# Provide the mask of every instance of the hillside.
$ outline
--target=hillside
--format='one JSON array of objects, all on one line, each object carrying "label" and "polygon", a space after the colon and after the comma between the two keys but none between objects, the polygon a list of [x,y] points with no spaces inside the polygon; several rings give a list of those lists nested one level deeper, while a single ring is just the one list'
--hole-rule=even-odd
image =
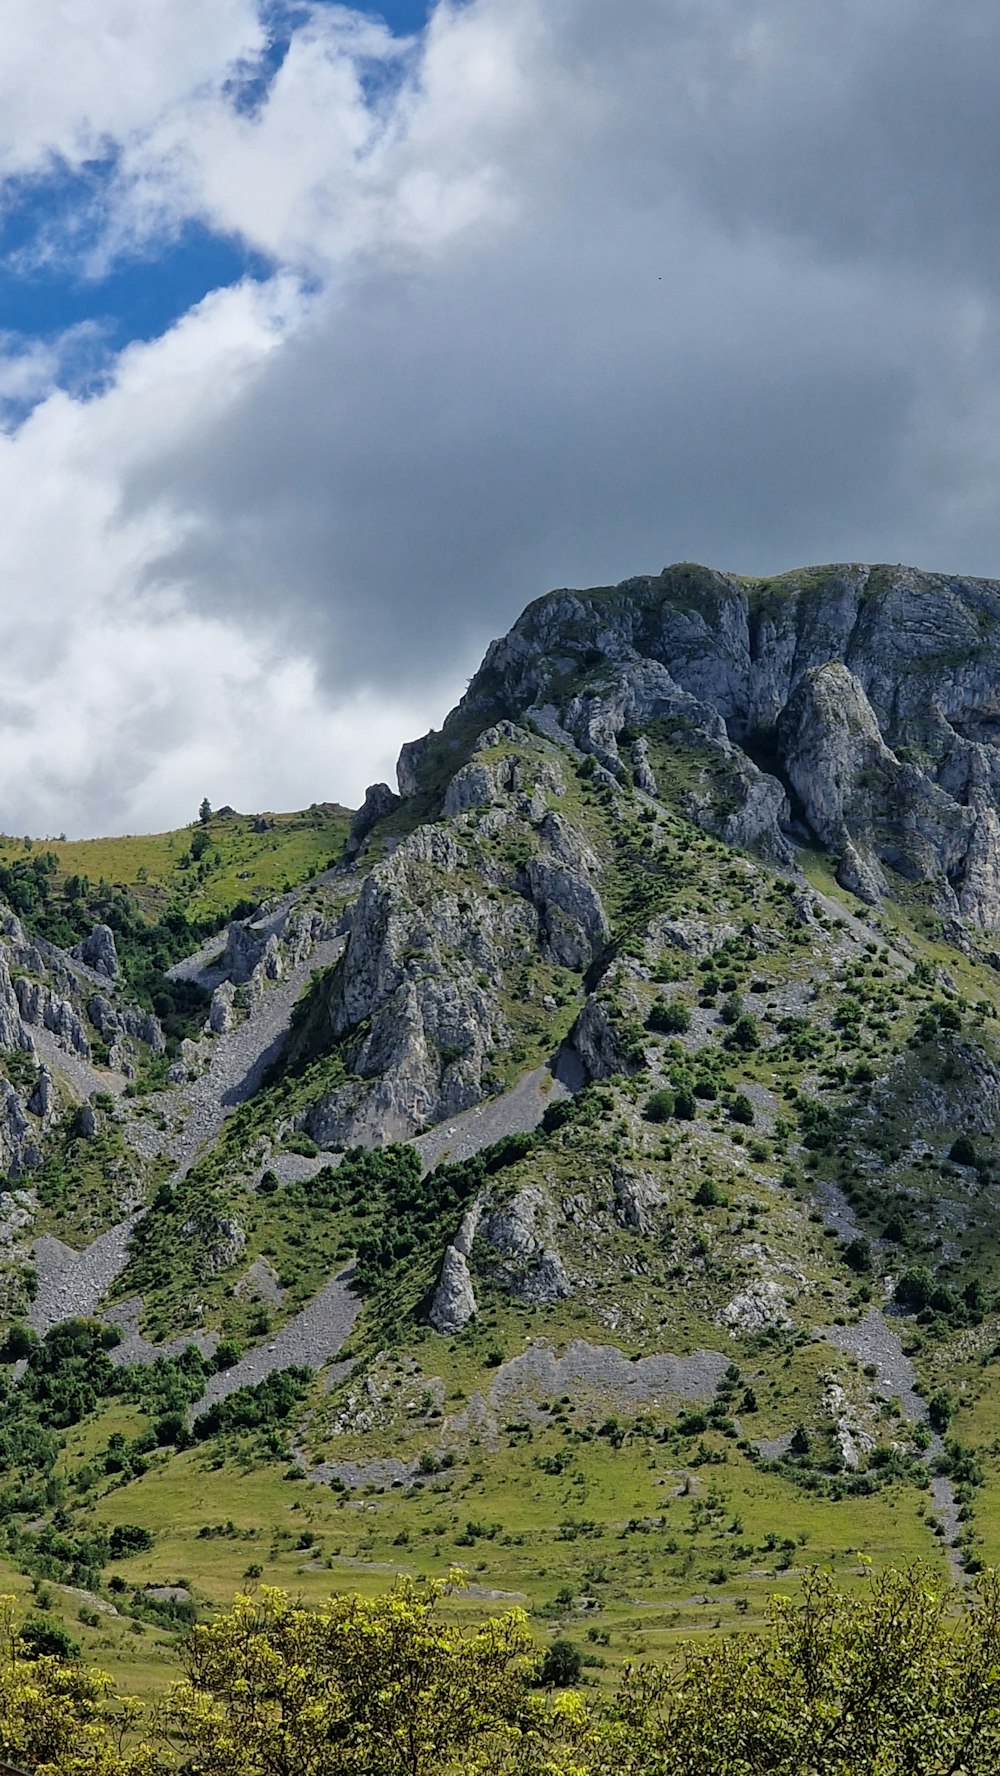
[{"label": "hillside", "polygon": [[225,1602],[245,1576],[277,1581],[303,1597],[464,1565],[467,1612],[525,1598],[545,1631],[576,1640],[595,1674],[688,1633],[758,1621],[772,1591],[818,1560],[855,1585],[862,1553],[880,1563],[918,1556],[963,1575],[1000,1559],[1000,1025],[1000,585],[894,568],[831,566],[762,582],[684,564],[613,588],[549,594],[495,644],[444,728],[402,749],[397,791],[376,785],[352,821],[336,806],[260,823],[237,815],[154,839],[7,846],[0,882],[12,906],[0,932],[6,1429],[0,1435],[0,1478],[11,1589],[39,1586],[89,1652],[149,1688],[165,1681],[177,1619]]}]

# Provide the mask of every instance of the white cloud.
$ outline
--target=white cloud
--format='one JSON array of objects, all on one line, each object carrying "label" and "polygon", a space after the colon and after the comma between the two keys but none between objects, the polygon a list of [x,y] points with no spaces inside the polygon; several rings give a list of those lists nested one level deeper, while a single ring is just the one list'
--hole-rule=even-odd
[{"label": "white cloud", "polygon": [[[44,830],[161,825],[188,816],[203,794],[242,805],[357,797],[405,739],[439,718],[486,641],[547,585],[617,578],[683,555],[762,572],[813,559],[871,556],[983,572],[1000,561],[1000,524],[995,507],[1000,366],[990,204],[971,196],[991,129],[1000,24],[975,0],[988,50],[976,60],[968,31],[941,35],[930,0],[872,9],[838,0],[817,20],[788,1],[484,0],[438,7],[424,41],[403,46],[377,23],[328,5],[304,11],[281,69],[254,110],[239,111],[226,84],[235,64],[258,55],[263,33],[252,7],[227,0],[194,16],[185,0],[35,2],[14,12],[24,94],[0,118],[10,168],[114,138],[120,169],[107,192],[105,254],[196,217],[269,253],[280,268],[270,283],[216,293],[162,339],[122,353],[104,392],[85,401],[54,390],[0,447],[0,748],[7,764],[0,825]],[[941,117],[956,94],[972,95],[938,141],[932,178],[912,182],[894,132],[910,104]],[[115,19],[121,67],[138,71],[123,95],[80,47],[80,82],[72,81],[74,29]],[[0,371],[12,400],[43,390],[54,361],[34,347]],[[42,43],[58,23],[69,33],[46,68]]]},{"label": "white cloud", "polygon": [[0,88],[0,176],[37,173],[57,158],[72,167],[143,130],[180,95],[202,86],[215,88],[234,64],[257,58],[266,39],[254,0],[108,0],[5,0]]}]

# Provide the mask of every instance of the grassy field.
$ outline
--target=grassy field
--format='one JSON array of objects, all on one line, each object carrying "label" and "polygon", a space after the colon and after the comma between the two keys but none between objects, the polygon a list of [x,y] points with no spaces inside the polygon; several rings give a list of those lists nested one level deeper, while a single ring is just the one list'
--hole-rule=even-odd
[{"label": "grassy field", "polygon": [[[33,849],[53,852],[58,860],[57,889],[71,876],[86,877],[95,886],[101,882],[128,887],[152,922],[180,903],[191,920],[221,917],[242,901],[254,902],[298,885],[339,857],[347,832],[351,813],[337,804],[322,803],[300,812],[256,815],[214,815],[204,826],[198,821],[175,831],[152,835],[74,840],[37,841]],[[0,866],[30,856],[22,839],[0,836]],[[202,857],[192,857],[192,840],[196,849],[207,839]]]},{"label": "grassy field", "polygon": [[[520,1603],[528,1608],[539,1640],[565,1633],[592,1657],[595,1681],[626,1660],[660,1653],[679,1638],[755,1625],[775,1590],[795,1591],[805,1566],[821,1563],[850,1587],[862,1573],[858,1552],[876,1552],[878,1564],[901,1564],[919,1557],[944,1568],[920,1488],[898,1485],[869,1498],[834,1503],[809,1497],[785,1479],[761,1471],[726,1439],[711,1432],[692,1443],[687,1460],[661,1448],[654,1429],[630,1434],[619,1449],[600,1437],[574,1442],[573,1429],[586,1412],[572,1406],[525,1444],[515,1436],[486,1452],[473,1437],[465,1460],[421,1483],[341,1492],[303,1480],[290,1485],[284,1457],[265,1462],[246,1442],[159,1459],[141,1479],[109,1488],[86,1509],[87,1524],[138,1524],[155,1532],[152,1551],[113,1563],[109,1571],[132,1586],[185,1585],[203,1608],[224,1607],[237,1589],[260,1582],[279,1585],[309,1603],[345,1588],[370,1593],[388,1588],[397,1572],[442,1577],[453,1564],[464,1568],[466,1589],[451,1606],[474,1615]],[[170,1634],[104,1619],[89,1630],[74,1622],[74,1594],[52,1585],[54,1603],[92,1656],[108,1664],[125,1686],[149,1694],[163,1688],[174,1670]],[[68,1437],[65,1461],[69,1472],[114,1430],[135,1431],[137,1418],[115,1410]],[[568,1449],[571,1462],[553,1473]]]}]

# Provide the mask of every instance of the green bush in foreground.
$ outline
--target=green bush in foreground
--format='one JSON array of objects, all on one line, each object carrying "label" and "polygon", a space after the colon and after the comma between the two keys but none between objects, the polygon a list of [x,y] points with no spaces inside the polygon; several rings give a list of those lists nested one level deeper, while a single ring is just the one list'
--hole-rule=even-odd
[{"label": "green bush in foreground", "polygon": [[174,1685],[143,1748],[121,1751],[120,1727],[137,1725],[131,1706],[114,1699],[100,1674],[42,1657],[8,1628],[9,1661],[0,1674],[0,1754],[44,1776],[125,1776],[182,1770],[194,1776],[994,1776],[1000,1766],[1000,1580],[989,1572],[965,1598],[942,1588],[929,1570],[873,1576],[858,1597],[844,1595],[823,1572],[807,1575],[800,1599],[776,1597],[766,1631],[689,1648],[670,1664],[626,1670],[616,1694],[607,1698],[553,1686],[579,1670],[571,1642],[554,1642],[544,1657],[519,1610],[466,1629],[442,1615],[442,1587],[402,1579],[381,1599],[344,1595],[310,1611],[276,1589],[242,1597],[212,1625],[195,1627],[187,1643],[184,1680]]}]

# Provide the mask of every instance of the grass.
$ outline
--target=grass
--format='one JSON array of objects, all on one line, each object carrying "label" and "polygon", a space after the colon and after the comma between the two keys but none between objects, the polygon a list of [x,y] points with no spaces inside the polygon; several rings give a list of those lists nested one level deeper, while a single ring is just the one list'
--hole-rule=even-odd
[{"label": "grass", "polygon": [[[129,888],[151,923],[179,904],[191,921],[222,917],[241,901],[253,902],[301,884],[339,855],[346,837],[350,812],[336,804],[323,803],[298,813],[265,814],[266,831],[254,831],[257,815],[214,816],[204,827],[196,821],[190,826],[160,834],[91,839],[38,841],[37,848],[53,852],[58,860],[56,886],[62,888],[71,876],[87,877],[93,885],[104,882]],[[26,856],[24,840],[0,836],[0,865]],[[202,831],[210,842],[201,860],[191,860],[191,843]]]}]

